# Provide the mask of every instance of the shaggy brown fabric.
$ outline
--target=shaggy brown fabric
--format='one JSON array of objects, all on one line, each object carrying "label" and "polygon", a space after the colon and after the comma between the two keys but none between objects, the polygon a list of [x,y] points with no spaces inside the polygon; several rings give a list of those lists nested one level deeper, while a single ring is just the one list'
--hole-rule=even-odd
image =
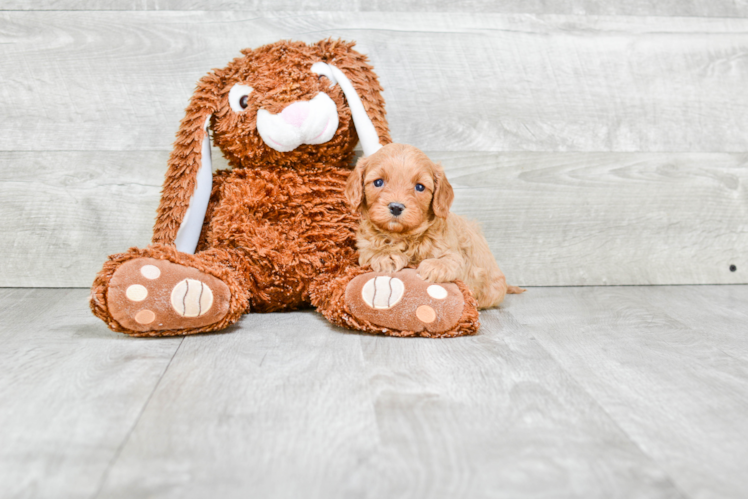
[{"label": "shaggy brown fabric", "polygon": [[[339,86],[329,88],[329,80],[310,72],[311,64],[320,61],[333,64],[346,74],[357,91],[383,145],[391,142],[386,120],[381,86],[366,57],[352,49],[354,44],[335,40],[324,40],[310,46],[301,42],[282,41],[255,49],[242,51],[243,57],[236,58],[225,68],[215,70],[200,80],[181,123],[169,162],[153,238],[154,243],[173,243],[195,187],[196,174],[199,169],[205,121],[210,115],[214,144],[219,147],[234,169],[263,167],[271,169],[315,170],[320,164],[337,166],[348,171],[353,151],[358,139],[344,94]],[[276,115],[294,101],[309,100],[321,91],[326,92],[338,107],[339,127],[333,139],[322,145],[303,145],[287,153],[278,152],[265,144],[256,129],[257,111],[262,108]],[[228,94],[234,83],[245,83],[255,89],[249,97],[249,106],[243,114],[234,113],[228,103]]]},{"label": "shaggy brown fabric", "polygon": [[[207,332],[222,329],[238,320],[243,313],[248,311],[248,292],[231,270],[218,262],[221,256],[214,254],[209,257],[205,254],[191,255],[178,252],[174,246],[156,244],[143,249],[131,248],[125,253],[112,255],[96,277],[92,286],[90,306],[94,314],[101,319],[114,331],[126,333],[135,336],[168,336]],[[197,328],[185,328],[144,332],[132,330],[123,326],[112,317],[108,307],[108,287],[112,277],[123,263],[142,257],[149,257],[187,266],[220,279],[228,286],[231,294],[228,314],[219,321],[211,325]]]},{"label": "shaggy brown fabric", "polygon": [[[354,44],[330,39],[313,44],[285,41],[246,51],[223,69],[216,69],[200,80],[181,123],[169,162],[154,230],[153,246],[111,256],[93,283],[91,308],[111,329],[138,336],[178,335],[219,330],[236,321],[245,311],[285,311],[315,304],[327,318],[335,318],[347,284],[338,280],[358,272],[354,237],[359,218],[349,207],[343,192],[358,139],[346,99],[339,85],[330,88],[330,81],[311,72],[311,64],[322,61],[336,66],[349,77],[377,131],[382,144],[391,143],[379,81],[364,56],[352,49]],[[132,331],[115,320],[109,310],[107,288],[114,273],[125,261],[140,257],[161,259],[193,268],[222,280],[232,293],[227,315],[209,326],[145,332]],[[331,140],[321,145],[304,145],[284,154],[265,145],[256,128],[258,109],[265,109],[276,115],[292,102],[309,100],[324,90],[338,107],[339,127]],[[196,184],[196,176],[200,166],[205,120],[210,116],[213,141],[228,159],[231,169],[214,173],[212,192],[195,256],[177,252],[173,245]],[[229,90],[238,83],[253,87],[245,112],[234,113],[228,102]],[[477,327],[477,312],[471,302],[453,334],[473,333]],[[406,335],[410,333],[388,330],[389,335]],[[340,303],[325,297],[324,293],[331,293]],[[355,320],[345,325],[357,328]]]},{"label": "shaggy brown fabric", "polygon": [[355,278],[368,273],[373,277],[383,275],[379,273],[374,273],[368,268],[351,267],[334,278],[327,281],[317,281],[312,288],[312,304],[332,323],[342,327],[377,334],[402,337],[411,337],[415,336],[435,338],[455,337],[476,334],[480,326],[477,304],[468,287],[461,280],[454,283],[462,294],[464,299],[464,306],[460,317],[456,324],[447,330],[432,332],[425,328],[419,331],[403,329],[395,329],[377,325],[352,313],[350,302],[346,300],[346,291],[349,285]]},{"label": "shaggy brown fabric", "polygon": [[218,322],[227,315],[230,305],[231,294],[226,284],[215,277],[191,267],[175,264],[167,260],[148,258],[138,258],[122,263],[112,277],[107,290],[107,301],[110,313],[115,320],[126,329],[139,332],[147,332],[159,330],[192,329],[208,326]]},{"label": "shaggy brown fabric", "polygon": [[[359,320],[363,319],[382,327],[418,332],[428,331],[432,334],[438,334],[451,329],[461,316],[465,302],[457,284],[451,283],[434,284],[421,279],[415,269],[404,269],[394,273],[369,273],[356,277],[347,285],[345,299],[347,309]],[[430,285],[447,293],[445,297],[436,298],[429,295],[428,290]]]}]

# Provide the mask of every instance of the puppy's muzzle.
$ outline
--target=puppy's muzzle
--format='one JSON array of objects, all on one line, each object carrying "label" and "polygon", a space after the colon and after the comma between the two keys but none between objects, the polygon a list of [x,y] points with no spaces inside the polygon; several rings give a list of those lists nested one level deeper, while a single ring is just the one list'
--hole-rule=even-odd
[{"label": "puppy's muzzle", "polygon": [[393,203],[389,203],[388,207],[390,212],[393,216],[399,216],[404,211],[406,207],[402,204],[401,203],[391,202]]}]

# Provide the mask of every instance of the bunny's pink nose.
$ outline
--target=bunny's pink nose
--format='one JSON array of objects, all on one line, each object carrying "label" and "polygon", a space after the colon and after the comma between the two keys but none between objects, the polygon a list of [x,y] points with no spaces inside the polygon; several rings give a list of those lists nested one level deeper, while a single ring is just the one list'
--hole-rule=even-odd
[{"label": "bunny's pink nose", "polygon": [[310,106],[309,102],[303,101],[298,101],[288,106],[281,112],[281,116],[285,122],[298,128],[302,126],[309,114],[309,110]]}]

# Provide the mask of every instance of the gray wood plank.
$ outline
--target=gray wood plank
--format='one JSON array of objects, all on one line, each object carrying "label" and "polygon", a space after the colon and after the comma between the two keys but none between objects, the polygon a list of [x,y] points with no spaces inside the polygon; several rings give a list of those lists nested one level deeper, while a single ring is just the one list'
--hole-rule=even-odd
[{"label": "gray wood plank", "polygon": [[168,148],[195,82],[211,68],[223,66],[243,49],[287,38],[314,41],[330,36],[358,40],[360,50],[370,55],[384,86],[393,138],[425,149],[459,151],[745,151],[748,147],[748,95],[744,91],[748,75],[742,56],[748,49],[748,20],[721,18],[616,17],[474,13],[284,12],[8,12],[0,13],[0,77],[4,83],[0,91],[0,150],[135,150]]},{"label": "gray wood plank", "polygon": [[[675,287],[653,294],[646,288],[576,288],[534,289],[522,299],[509,302],[506,308],[527,330],[571,375],[672,479],[680,490],[690,497],[745,497],[748,493],[748,480],[744,474],[748,461],[748,374],[745,364],[746,344],[736,338],[745,334],[745,318],[734,318],[731,323],[712,324],[715,313],[722,305],[718,299],[704,306],[704,311],[683,321],[674,319],[669,307],[680,298],[686,304],[697,307],[690,299],[697,293],[707,302],[712,289],[721,290],[725,287]],[[725,328],[732,330],[731,336],[720,333]],[[671,299],[660,301],[664,293]]]},{"label": "gray wood plank", "polygon": [[[748,262],[742,249],[748,247],[748,170],[744,154],[642,153],[458,153],[430,152],[431,157],[442,162],[457,194],[453,212],[480,220],[498,262],[512,283],[531,286],[554,285],[729,283],[747,283]],[[0,170],[0,188],[4,202],[0,210],[0,286],[89,286],[107,255],[149,243],[168,151],[146,152],[30,152],[0,153],[0,162],[14,167]],[[217,150],[213,156],[216,168],[227,167]]]},{"label": "gray wood plank", "polygon": [[313,312],[248,316],[226,333],[176,339],[132,339],[109,332],[86,311],[86,290],[0,290],[0,495],[8,497],[91,496],[412,496],[617,497],[746,496],[748,376],[744,366],[748,348],[738,334],[745,329],[747,286],[688,287],[629,287],[533,288],[525,295],[508,297],[502,308],[482,313],[483,328],[477,337],[450,340],[398,339],[358,335],[334,329]]},{"label": "gray wood plank", "polygon": [[100,497],[235,497],[294,497],[357,496],[364,494],[350,475],[362,465],[377,446],[377,432],[369,387],[365,377],[359,336],[333,329],[321,316],[308,312],[248,315],[227,334],[191,337],[186,339],[107,478]]},{"label": "gray wood plank", "polygon": [[746,283],[748,264],[741,249],[748,247],[748,197],[744,191],[748,178],[747,157],[743,155],[682,154],[574,153],[559,154],[509,153],[491,155],[454,153],[431,155],[441,160],[457,193],[453,211],[481,221],[495,257],[511,282],[532,285],[602,285],[724,283]]},{"label": "gray wood plank", "polygon": [[[371,337],[363,339],[365,360],[374,392],[381,447],[368,463],[372,485],[367,491],[374,497],[596,497],[683,496],[659,467],[640,450],[616,424],[534,339],[522,333],[523,321],[504,310],[483,315],[480,336],[444,342],[400,342],[394,339]],[[507,302],[524,301],[525,297],[508,297]],[[375,477],[385,477],[387,481],[376,482]]]},{"label": "gray wood plank", "polygon": [[511,13],[595,15],[674,16],[731,17],[748,17],[748,7],[744,1],[668,0],[633,0],[626,2],[591,0],[555,0],[551,2],[540,0],[252,0],[37,0],[32,3],[24,0],[1,0],[0,10],[205,10],[209,11],[232,10],[289,11],[373,11]]},{"label": "gray wood plank", "polygon": [[133,246],[146,246],[150,241],[168,152],[90,153],[86,152],[12,152],[2,154],[0,163],[12,167],[0,169],[0,189],[3,193],[3,202],[0,206],[0,252],[4,257],[0,266],[0,286],[45,286],[50,287],[89,286],[109,254],[124,251]]},{"label": "gray wood plank", "polygon": [[748,287],[740,286],[705,286],[703,287],[681,287],[672,289],[668,287],[649,287],[641,289],[641,299],[658,305],[667,315],[694,330],[692,342],[705,342],[722,350],[729,356],[738,360],[735,365],[748,363]]},{"label": "gray wood plank", "polygon": [[383,338],[357,335],[333,328],[311,312],[247,316],[228,334],[186,338],[108,476],[99,496],[132,497],[234,496],[293,497],[654,496],[682,496],[668,478],[536,342],[517,334],[522,324],[503,313],[488,320],[480,337],[443,341]]},{"label": "gray wood plank", "polygon": [[95,494],[105,473],[131,429],[179,345],[181,338],[152,341],[131,339],[109,331],[88,311],[88,290],[25,290],[1,289],[0,294],[0,455],[0,497],[91,497]]}]

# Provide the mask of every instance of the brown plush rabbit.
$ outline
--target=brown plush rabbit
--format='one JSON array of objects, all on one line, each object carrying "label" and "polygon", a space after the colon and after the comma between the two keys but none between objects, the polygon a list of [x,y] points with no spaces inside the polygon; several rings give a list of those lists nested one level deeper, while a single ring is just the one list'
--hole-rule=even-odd
[{"label": "brown plush rabbit", "polygon": [[[364,56],[352,49],[354,44],[327,39],[314,44],[284,41],[242,52],[243,56],[201,78],[181,124],[169,163],[151,245],[111,256],[95,279],[91,297],[91,310],[113,330],[136,336],[182,335],[223,329],[248,311],[285,311],[313,305],[333,323],[350,328],[393,335],[452,336],[476,333],[479,322],[475,302],[464,284],[443,284],[436,297],[411,269],[388,276],[357,267],[355,234],[359,218],[347,205],[344,189],[359,138],[366,156],[390,141],[379,81]],[[211,172],[209,127],[215,143],[230,162],[231,170]]]}]

